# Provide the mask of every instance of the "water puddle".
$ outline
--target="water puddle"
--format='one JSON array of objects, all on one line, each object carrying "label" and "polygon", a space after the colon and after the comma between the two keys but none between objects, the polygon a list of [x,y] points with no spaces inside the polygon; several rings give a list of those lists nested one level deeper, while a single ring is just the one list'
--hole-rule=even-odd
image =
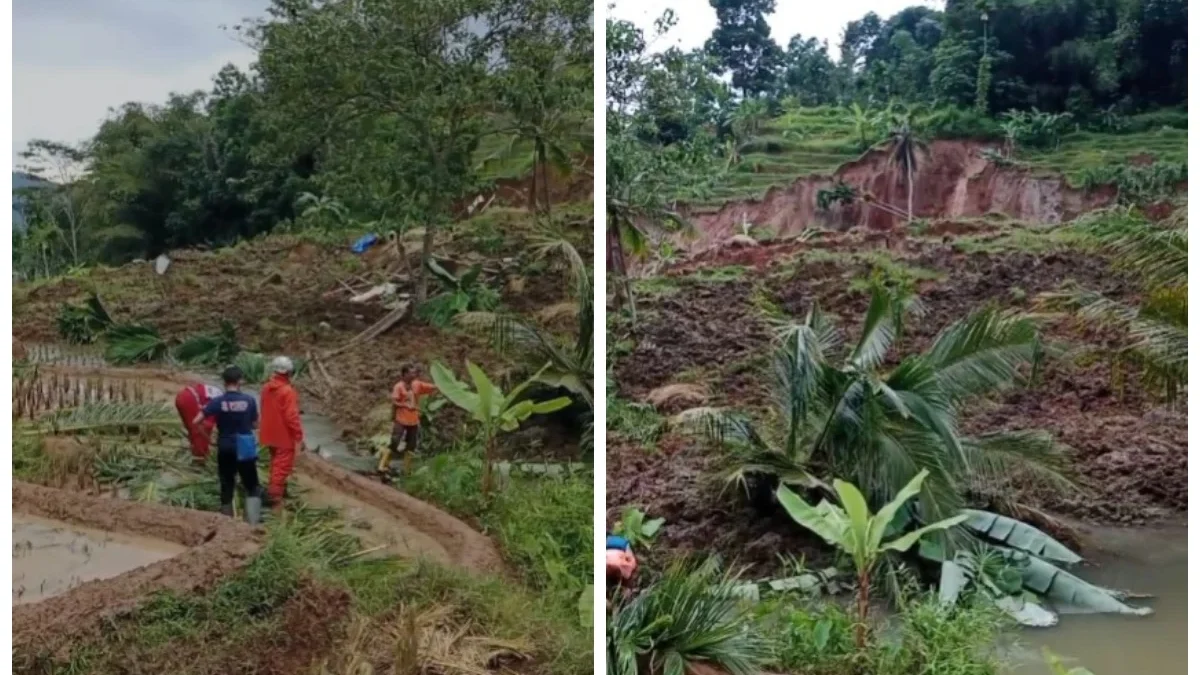
[{"label": "water puddle", "polygon": [[14,605],[29,604],[64,593],[87,581],[111,578],[131,570],[170,558],[183,552],[185,547],[164,541],[83,528],[65,523],[13,513],[13,564],[12,601]]},{"label": "water puddle", "polygon": [[1063,615],[1055,628],[1023,631],[1018,638],[1019,646],[1009,657],[1014,663],[1013,675],[1046,675],[1050,672],[1042,660],[1041,649],[1047,647],[1069,661],[1070,666],[1084,666],[1097,675],[1182,674],[1187,672],[1187,532],[1184,526],[1131,530],[1090,528],[1089,558],[1097,565],[1081,569],[1079,575],[1102,586],[1154,595],[1152,599],[1131,601],[1153,607],[1156,613],[1147,617],[1130,617],[1110,615]]}]

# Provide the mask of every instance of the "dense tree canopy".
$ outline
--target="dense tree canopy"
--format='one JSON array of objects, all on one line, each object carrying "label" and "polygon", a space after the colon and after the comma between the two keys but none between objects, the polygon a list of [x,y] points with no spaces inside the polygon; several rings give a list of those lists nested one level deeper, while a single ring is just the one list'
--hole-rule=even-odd
[{"label": "dense tree canopy", "polygon": [[172,94],[165,103],[129,102],[112,111],[93,137],[76,147],[46,140],[32,143],[23,157],[28,171],[57,185],[53,190],[30,190],[25,208],[29,221],[28,235],[14,234],[14,268],[27,276],[59,273],[74,265],[151,256],[176,247],[228,244],[291,223],[311,220],[387,230],[428,225],[427,232],[450,218],[453,205],[498,175],[484,159],[500,159],[504,176],[520,177],[552,163],[570,171],[570,158],[590,148],[592,6],[583,0],[272,0],[264,16],[236,29],[258,54],[248,73],[228,65],[215,75],[211,90]]}]

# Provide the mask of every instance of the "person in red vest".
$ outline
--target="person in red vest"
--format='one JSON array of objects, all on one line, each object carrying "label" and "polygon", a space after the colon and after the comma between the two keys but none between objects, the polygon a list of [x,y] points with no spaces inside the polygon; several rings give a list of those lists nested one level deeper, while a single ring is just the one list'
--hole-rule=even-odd
[{"label": "person in red vest", "polygon": [[293,470],[296,452],[304,450],[304,434],[300,418],[297,393],[291,382],[295,369],[292,360],[281,355],[272,361],[273,376],[261,390],[260,442],[271,450],[269,478],[267,493],[268,502],[272,507],[279,508],[284,498],[287,480]]},{"label": "person in red vest", "polygon": [[191,452],[196,463],[203,464],[209,455],[211,438],[215,423],[215,419],[209,418],[204,419],[199,423],[195,423],[195,419],[211,399],[220,396],[223,392],[217,387],[201,383],[195,383],[187,385],[175,398],[175,406],[188,436]]}]

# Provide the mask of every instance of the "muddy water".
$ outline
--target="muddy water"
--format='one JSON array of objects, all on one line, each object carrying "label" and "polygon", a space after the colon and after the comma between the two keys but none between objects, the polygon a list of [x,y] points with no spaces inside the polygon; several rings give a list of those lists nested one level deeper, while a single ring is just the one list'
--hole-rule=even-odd
[{"label": "muddy water", "polygon": [[184,551],[184,547],[163,541],[82,528],[55,521],[14,514],[12,527],[13,543],[13,581],[12,600],[15,605],[33,603],[68,591],[84,582],[114,577],[136,568],[170,558]]},{"label": "muddy water", "polygon": [[1071,657],[1070,666],[1084,666],[1097,675],[1183,675],[1187,670],[1187,533],[1185,526],[1139,530],[1093,529],[1089,534],[1088,556],[1097,566],[1081,568],[1080,576],[1103,586],[1154,595],[1150,600],[1130,600],[1132,604],[1148,604],[1156,613],[1145,618],[1107,615],[1063,615],[1058,626],[1049,629],[1025,630],[1018,638],[1020,646],[1008,656],[1014,663],[1013,675],[1046,675],[1049,671],[1042,661],[1041,650],[1044,646],[1064,657]]}]

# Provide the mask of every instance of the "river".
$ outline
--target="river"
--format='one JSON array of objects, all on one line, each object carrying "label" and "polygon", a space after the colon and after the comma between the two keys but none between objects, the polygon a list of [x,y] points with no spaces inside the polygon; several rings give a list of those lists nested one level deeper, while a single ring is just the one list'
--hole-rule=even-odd
[{"label": "river", "polygon": [[1080,568],[1079,576],[1106,587],[1153,595],[1149,600],[1131,600],[1132,604],[1148,604],[1156,613],[1146,617],[1107,615],[1063,615],[1058,626],[1048,629],[1027,629],[1017,637],[1018,645],[1007,657],[1014,663],[1013,675],[1046,675],[1050,672],[1042,659],[1041,650],[1046,647],[1063,657],[1069,666],[1084,666],[1097,675],[1182,675],[1187,672],[1187,534],[1185,525],[1135,529],[1083,527],[1089,544],[1086,549],[1089,560],[1095,564]]}]

